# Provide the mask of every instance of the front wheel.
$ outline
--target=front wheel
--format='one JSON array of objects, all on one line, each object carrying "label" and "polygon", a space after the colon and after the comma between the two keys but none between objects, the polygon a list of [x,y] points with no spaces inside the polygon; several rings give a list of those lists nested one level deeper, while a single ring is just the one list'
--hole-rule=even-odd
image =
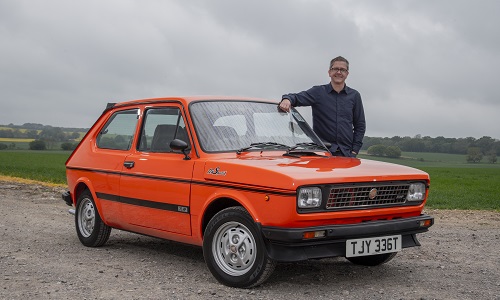
[{"label": "front wheel", "polygon": [[203,252],[205,260],[210,271],[219,282],[228,286],[242,288],[248,288],[262,284],[272,273],[277,263],[268,257],[262,236],[248,212],[242,207],[231,207],[223,210],[216,214],[209,222],[204,235],[203,246]]},{"label": "front wheel", "polygon": [[78,197],[75,214],[75,225],[78,237],[82,244],[88,247],[98,247],[104,245],[110,236],[111,228],[103,222],[98,212],[94,201],[90,191],[86,190]]},{"label": "front wheel", "polygon": [[358,265],[369,266],[376,266],[387,262],[391,260],[395,257],[397,253],[395,251],[394,253],[390,253],[374,255],[366,256],[351,257],[347,258],[350,262]]}]

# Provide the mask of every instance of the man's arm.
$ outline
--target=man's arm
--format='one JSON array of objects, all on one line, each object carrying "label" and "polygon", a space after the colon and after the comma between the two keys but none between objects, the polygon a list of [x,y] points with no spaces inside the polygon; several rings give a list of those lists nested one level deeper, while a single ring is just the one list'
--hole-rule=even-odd
[{"label": "man's arm", "polygon": [[356,101],[353,113],[353,144],[352,151],[356,154],[358,154],[361,148],[363,143],[362,143],[366,129],[366,124],[363,105],[360,94],[356,100]]},{"label": "man's arm", "polygon": [[283,95],[280,103],[279,104],[280,109],[284,110],[284,111],[288,112],[292,106],[312,106],[315,102],[315,96],[314,96],[317,92],[319,87],[313,87],[307,91],[303,91],[299,93],[292,93]]}]

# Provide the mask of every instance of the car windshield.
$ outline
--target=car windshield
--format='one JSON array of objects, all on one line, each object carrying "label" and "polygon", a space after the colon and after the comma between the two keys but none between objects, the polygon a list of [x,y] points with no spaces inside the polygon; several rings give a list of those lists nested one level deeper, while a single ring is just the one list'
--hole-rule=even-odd
[{"label": "car windshield", "polygon": [[190,107],[191,114],[202,149],[206,152],[225,152],[263,150],[297,150],[297,148],[306,148],[310,150],[316,147],[319,151],[324,150],[323,145],[303,118],[294,108],[291,113],[280,111],[275,103],[231,101],[204,101],[192,103]]}]

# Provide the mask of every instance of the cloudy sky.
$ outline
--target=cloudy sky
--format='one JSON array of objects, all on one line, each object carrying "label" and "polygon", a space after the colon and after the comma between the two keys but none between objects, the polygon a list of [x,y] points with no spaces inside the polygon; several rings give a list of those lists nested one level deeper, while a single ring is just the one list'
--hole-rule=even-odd
[{"label": "cloudy sky", "polygon": [[99,0],[76,1],[56,0],[35,1],[21,0],[0,0],[0,124],[38,123],[63,127],[90,127],[105,107],[106,103],[153,97],[185,95],[219,95],[252,96],[279,100],[282,94],[301,91],[330,81],[327,72],[331,58],[341,55],[350,60],[350,73],[347,84],[361,92],[367,120],[367,136],[401,136],[492,137],[500,140],[500,1],[492,0],[375,1],[327,0]]}]

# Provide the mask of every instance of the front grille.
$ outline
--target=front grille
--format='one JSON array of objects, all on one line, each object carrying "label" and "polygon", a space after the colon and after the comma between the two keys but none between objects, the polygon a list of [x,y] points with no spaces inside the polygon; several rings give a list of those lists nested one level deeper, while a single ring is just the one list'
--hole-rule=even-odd
[{"label": "front grille", "polygon": [[410,185],[407,183],[402,184],[386,185],[359,185],[334,187],[330,189],[330,191],[326,205],[326,209],[351,208],[360,208],[384,206],[401,205],[405,203],[408,190]]}]

